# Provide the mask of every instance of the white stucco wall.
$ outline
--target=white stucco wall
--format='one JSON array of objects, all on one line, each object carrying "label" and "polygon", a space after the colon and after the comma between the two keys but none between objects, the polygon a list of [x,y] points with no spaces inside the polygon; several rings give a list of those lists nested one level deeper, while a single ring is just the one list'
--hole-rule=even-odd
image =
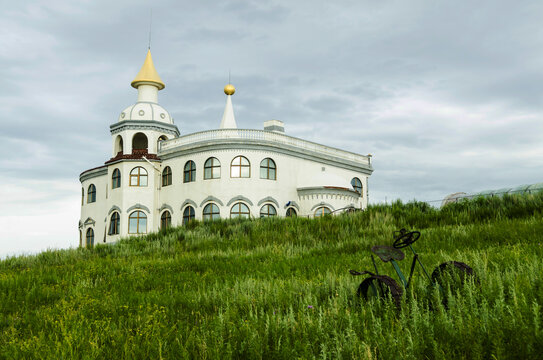
[{"label": "white stucco wall", "polygon": [[[367,206],[366,189],[368,175],[358,172],[314,161],[267,150],[261,151],[254,149],[213,149],[202,151],[193,151],[162,161],[153,161],[152,165],[144,160],[123,160],[106,166],[107,174],[93,177],[82,182],[85,191],[92,182],[97,188],[97,202],[92,204],[83,203],[81,217],[83,222],[89,217],[95,220],[95,244],[103,241],[104,235],[107,231],[113,211],[119,211],[120,219],[120,235],[106,235],[106,242],[112,242],[128,234],[128,218],[133,211],[140,210],[147,215],[147,232],[159,230],[161,209],[171,209],[172,225],[176,226],[182,224],[183,211],[187,202],[194,203],[195,218],[201,220],[203,216],[203,209],[208,202],[213,202],[219,207],[221,218],[229,218],[232,205],[239,201],[247,205],[253,218],[259,217],[261,207],[266,204],[273,205],[279,216],[285,216],[287,202],[293,203],[299,216],[313,216],[317,206],[322,205],[329,207],[333,211],[349,206],[360,208]],[[234,158],[241,155],[250,160],[250,178],[232,178],[230,173],[231,163]],[[221,178],[204,180],[204,162],[211,157],[217,158],[221,164]],[[130,171],[140,165],[148,173],[148,185],[144,187],[130,186]],[[272,158],[276,165],[276,180],[260,179],[260,162],[266,158]],[[191,159],[196,165],[196,182],[183,183],[183,174],[185,163]],[[161,173],[167,165],[172,169],[172,185],[161,187]],[[351,189],[350,182],[353,177],[359,177],[364,187],[362,196]],[[115,168],[121,171],[121,188],[112,189],[112,175]],[[219,200],[204,201],[211,197]],[[86,230],[89,226],[83,228],[83,239]],[[232,200],[239,196],[241,200]]]},{"label": "white stucco wall", "polygon": [[[331,181],[325,185],[332,186],[339,186],[351,188],[350,181],[355,175],[365,184],[366,175],[322,164],[316,162],[267,151],[229,149],[206,151],[178,157],[163,162],[161,167],[171,166],[173,175],[172,185],[164,187],[159,191],[159,203],[171,205],[175,213],[171,220],[175,224],[180,224],[182,219],[182,210],[181,205],[187,200],[191,200],[197,204],[195,211],[196,219],[202,219],[203,201],[210,196],[217,198],[221,201],[223,205],[218,204],[222,218],[229,218],[232,204],[228,205],[234,197],[241,196],[247,198],[252,204],[246,201],[241,201],[247,204],[253,217],[259,217],[260,209],[259,202],[267,197],[275,199],[280,206],[274,205],[279,216],[285,216],[286,211],[284,206],[290,201],[295,202],[301,206],[302,202],[298,194],[298,188],[317,185],[312,181],[317,175],[321,177],[330,174]],[[353,204],[360,209],[364,206],[365,200],[354,192],[342,191],[341,199],[336,196],[332,199],[331,191],[326,191],[323,195],[333,206],[332,211]],[[238,155],[245,156],[251,163],[251,178],[230,178],[230,171],[231,161]],[[221,162],[221,178],[204,180],[204,163],[210,157],[216,157]],[[275,161],[277,170],[276,180],[260,179],[260,162],[268,157]],[[196,182],[183,183],[183,170],[185,165],[190,159],[196,163]],[[298,214],[300,216],[313,216],[310,203],[306,198]],[[323,199],[314,194],[315,204],[319,203]],[[337,183],[337,177],[344,179],[341,183]],[[321,171],[324,166],[326,171]]]},{"label": "white stucco wall", "polygon": [[[104,173],[106,169],[104,168],[89,171],[88,175],[92,177],[82,181],[82,187],[84,191],[84,200],[81,209],[81,213],[79,230],[81,231],[82,241],[81,245],[85,246],[86,237],[86,233],[89,228],[92,228],[94,232],[94,245],[98,242],[102,242],[104,237],[105,215],[104,217],[105,211],[107,191],[108,191],[107,177]],[[94,184],[96,188],[96,201],[92,203],[88,203],[88,189],[91,184]]]}]

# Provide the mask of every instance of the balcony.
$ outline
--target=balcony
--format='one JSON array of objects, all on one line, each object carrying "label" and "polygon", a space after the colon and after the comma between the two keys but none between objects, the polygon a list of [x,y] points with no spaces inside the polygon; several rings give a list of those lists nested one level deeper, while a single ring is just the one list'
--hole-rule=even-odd
[{"label": "balcony", "polygon": [[357,163],[371,168],[370,157],[346,151],[293,137],[284,134],[269,131],[248,129],[217,129],[190,134],[169,140],[159,142],[159,154],[169,153],[177,150],[181,150],[186,147],[192,147],[196,145],[208,143],[217,144],[217,143],[240,142],[250,144],[263,144],[270,145],[282,148],[293,148],[330,158],[337,158]]}]

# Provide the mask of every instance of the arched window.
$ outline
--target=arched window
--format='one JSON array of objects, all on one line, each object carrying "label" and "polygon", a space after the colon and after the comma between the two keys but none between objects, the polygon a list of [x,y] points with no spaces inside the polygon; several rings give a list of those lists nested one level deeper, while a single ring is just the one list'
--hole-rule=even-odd
[{"label": "arched window", "polygon": [[81,204],[83,207],[84,201],[84,190],[82,187],[81,192],[82,195],[81,200]]},{"label": "arched window", "polygon": [[245,218],[249,218],[250,214],[249,208],[244,203],[238,202],[233,205],[230,212],[230,217],[233,218],[239,218],[237,217]]},{"label": "arched window", "polygon": [[141,186],[139,187],[147,186],[147,176],[148,178],[147,171],[142,167],[137,167],[133,169],[132,169],[130,173],[130,186]]},{"label": "arched window", "polygon": [[166,210],[166,211],[163,212],[161,216],[161,229],[165,229],[171,226],[171,216],[170,212]]},{"label": "arched window", "polygon": [[217,205],[213,203],[209,203],[204,207],[203,212],[203,219],[204,221],[211,220],[215,220],[220,218],[220,213],[219,209]]},{"label": "arched window", "polygon": [[314,215],[315,217],[319,217],[331,214],[331,210],[327,207],[323,206],[316,208]]},{"label": "arched window", "polygon": [[112,177],[112,187],[113,189],[121,187],[121,175],[120,170],[116,168],[113,172]]},{"label": "arched window", "polygon": [[356,177],[355,177],[351,180],[351,184],[354,190],[360,194],[362,194],[362,184],[360,179]]},{"label": "arched window", "polygon": [[123,154],[123,139],[121,135],[119,135],[116,137],[115,144],[115,155]]},{"label": "arched window", "polygon": [[220,163],[218,159],[213,157],[207,159],[204,165],[204,179],[216,179],[220,178]]},{"label": "arched window", "polygon": [[108,235],[118,235],[120,230],[120,216],[118,212],[115,212],[111,215],[110,220],[110,227],[109,225]]},{"label": "arched window", "polygon": [[184,225],[190,221],[194,220],[195,216],[195,211],[193,207],[192,206],[188,206],[184,209],[183,216],[183,225]]},{"label": "arched window", "polygon": [[157,153],[160,148],[160,142],[163,141],[167,140],[168,139],[167,136],[163,135],[161,135],[157,140]]},{"label": "arched window", "polygon": [[263,205],[260,210],[260,217],[272,217],[278,215],[274,206],[270,204],[265,204],[267,205]]},{"label": "arched window", "polygon": [[132,234],[145,234],[147,231],[147,217],[144,212],[140,211],[135,211],[130,214],[129,219],[129,233]]},{"label": "arched window", "polygon": [[82,247],[83,246],[82,241],[82,232],[83,231],[79,230],[79,247]]},{"label": "arched window", "polygon": [[170,167],[168,166],[166,166],[163,171],[162,174],[162,186],[167,186],[172,184],[172,172]]},{"label": "arched window", "polygon": [[266,158],[261,161],[260,166],[260,177],[261,179],[265,179],[276,180],[276,165],[274,161],[270,158]]},{"label": "arched window", "polygon": [[92,185],[89,185],[87,195],[87,203],[94,203],[96,200],[96,188],[94,184],[90,184]]},{"label": "arched window", "polygon": [[249,178],[250,176],[250,164],[248,159],[242,156],[237,156],[232,160],[231,165],[231,177],[234,178]]},{"label": "arched window", "polygon": [[92,228],[89,228],[86,233],[86,247],[88,248],[93,247],[94,243],[94,232]]},{"label": "arched window", "polygon": [[135,134],[132,140],[132,148],[134,153],[135,151],[133,150],[138,150],[141,152],[146,152],[148,148],[148,140],[146,135],[140,132]]},{"label": "arched window", "polygon": [[289,217],[293,217],[297,216],[297,212],[296,212],[295,208],[291,207],[289,207],[286,212],[286,216]]},{"label": "arched window", "polygon": [[187,161],[184,167],[184,178],[183,183],[194,182],[196,179],[196,167],[194,161],[190,160],[188,161]]}]

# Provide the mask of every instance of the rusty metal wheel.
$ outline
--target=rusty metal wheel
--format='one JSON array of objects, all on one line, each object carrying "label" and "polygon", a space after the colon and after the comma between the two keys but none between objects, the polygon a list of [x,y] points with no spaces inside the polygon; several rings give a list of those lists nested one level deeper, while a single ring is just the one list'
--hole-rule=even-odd
[{"label": "rusty metal wheel", "polygon": [[401,301],[401,298],[403,294],[403,289],[395,280],[388,276],[384,275],[372,275],[371,277],[367,278],[359,285],[358,289],[357,294],[367,300],[372,298],[381,299],[387,298],[390,294],[396,305],[399,306]]},{"label": "rusty metal wheel", "polygon": [[471,267],[464,263],[459,261],[447,261],[435,268],[435,269],[432,273],[432,282],[440,286],[441,290],[445,291],[448,287],[452,290],[462,287],[466,281],[466,280],[471,279],[477,284],[479,284],[479,279]]},{"label": "rusty metal wheel", "polygon": [[[439,285],[439,289],[442,295],[441,301],[445,309],[449,309],[449,304],[447,292],[449,288],[454,293],[456,289],[461,289],[466,281],[466,280],[473,279],[474,283],[478,285],[480,284],[479,280],[472,268],[464,263],[456,261],[451,261],[440,264],[432,273],[431,278],[433,284]],[[433,308],[432,304],[430,308]]]},{"label": "rusty metal wheel", "polygon": [[476,275],[472,268],[466,264],[462,262],[454,261],[450,261],[440,264],[432,273],[431,278],[433,283],[441,286],[441,288],[445,290],[448,286],[452,289],[462,286],[468,278],[473,278],[474,282],[479,283],[479,280]]}]

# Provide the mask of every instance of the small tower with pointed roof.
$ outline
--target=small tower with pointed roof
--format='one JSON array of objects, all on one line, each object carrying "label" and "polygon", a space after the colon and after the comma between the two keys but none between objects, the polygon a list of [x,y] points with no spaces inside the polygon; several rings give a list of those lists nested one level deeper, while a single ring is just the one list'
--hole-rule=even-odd
[{"label": "small tower with pointed roof", "polygon": [[226,104],[223,115],[220,125],[220,129],[236,129],[237,125],[235,120],[232,102],[231,98],[235,91],[235,87],[229,83],[224,88],[224,92],[227,96]]},{"label": "small tower with pointed roof", "polygon": [[158,91],[164,89],[165,85],[158,74],[154,66],[150,49],[147,52],[146,58],[142,67],[136,77],[131,83],[131,86],[138,89],[138,102],[143,101],[147,101],[157,103],[158,101]]},{"label": "small tower with pointed roof", "polygon": [[119,116],[118,122],[110,126],[113,139],[113,157],[110,161],[117,159],[132,158],[144,156],[148,159],[156,157],[158,150],[158,141],[179,137],[179,131],[169,112],[158,103],[158,92],[166,87],[155,68],[150,49],[149,49],[142,67],[130,85],[138,90],[136,103],[124,109]]}]

